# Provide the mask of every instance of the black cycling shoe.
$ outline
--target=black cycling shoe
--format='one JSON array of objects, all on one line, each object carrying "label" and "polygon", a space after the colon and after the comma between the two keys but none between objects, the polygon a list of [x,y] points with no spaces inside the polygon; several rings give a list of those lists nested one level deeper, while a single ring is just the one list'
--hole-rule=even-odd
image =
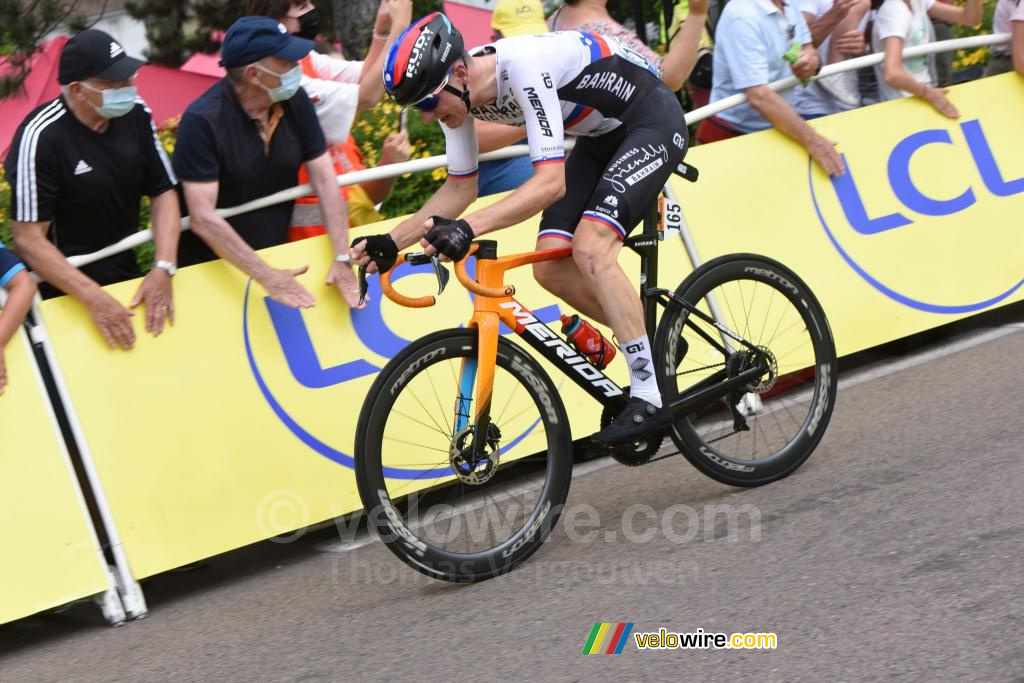
[{"label": "black cycling shoe", "polygon": [[604,443],[633,442],[665,427],[671,422],[671,416],[668,410],[656,407],[641,398],[630,398],[626,406],[610,424],[589,438],[592,443]]}]

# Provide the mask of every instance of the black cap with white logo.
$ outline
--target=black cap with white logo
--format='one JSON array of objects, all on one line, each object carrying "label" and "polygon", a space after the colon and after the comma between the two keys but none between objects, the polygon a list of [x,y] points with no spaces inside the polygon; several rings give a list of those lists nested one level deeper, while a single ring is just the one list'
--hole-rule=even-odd
[{"label": "black cap with white logo", "polygon": [[59,62],[58,82],[62,85],[95,77],[106,81],[118,81],[126,79],[133,75],[145,62],[127,55],[121,45],[105,32],[95,29],[88,29],[73,36],[64,46]]}]

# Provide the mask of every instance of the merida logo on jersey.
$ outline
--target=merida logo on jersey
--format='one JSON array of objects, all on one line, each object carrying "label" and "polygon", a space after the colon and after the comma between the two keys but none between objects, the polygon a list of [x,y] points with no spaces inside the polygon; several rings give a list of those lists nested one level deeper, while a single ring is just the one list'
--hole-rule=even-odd
[{"label": "merida logo on jersey", "polygon": [[524,90],[528,97],[529,102],[535,111],[542,134],[547,137],[553,137],[549,121],[546,115],[543,104],[537,95],[535,87],[525,87]]},{"label": "merida logo on jersey", "polygon": [[584,75],[576,87],[577,89],[592,88],[605,90],[614,94],[624,101],[629,101],[638,87],[614,72],[596,72],[598,73]]}]

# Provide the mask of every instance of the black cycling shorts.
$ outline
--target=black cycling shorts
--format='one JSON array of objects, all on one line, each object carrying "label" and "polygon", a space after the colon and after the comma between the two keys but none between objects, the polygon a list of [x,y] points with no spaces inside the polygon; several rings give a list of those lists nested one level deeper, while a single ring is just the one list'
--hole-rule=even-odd
[{"label": "black cycling shorts", "polygon": [[555,237],[570,240],[583,217],[603,223],[623,240],[640,221],[686,153],[688,142],[688,134],[683,111],[675,94],[659,82],[623,114],[622,125],[601,137],[579,137],[565,164],[566,191],[564,197],[543,211],[538,238]]}]

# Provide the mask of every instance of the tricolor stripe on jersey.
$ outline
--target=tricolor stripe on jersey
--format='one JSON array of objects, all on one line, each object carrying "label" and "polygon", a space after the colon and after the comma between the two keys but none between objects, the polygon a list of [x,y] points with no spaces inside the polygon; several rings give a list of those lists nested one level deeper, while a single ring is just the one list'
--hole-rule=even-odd
[{"label": "tricolor stripe on jersey", "polygon": [[616,231],[620,238],[624,240],[626,235],[626,231],[620,223],[608,216],[592,211],[585,211],[582,216],[605,224],[609,227]]},{"label": "tricolor stripe on jersey", "polygon": [[573,238],[573,234],[567,231],[552,229],[546,229],[538,232],[538,240],[545,238],[556,238],[572,242]]}]

